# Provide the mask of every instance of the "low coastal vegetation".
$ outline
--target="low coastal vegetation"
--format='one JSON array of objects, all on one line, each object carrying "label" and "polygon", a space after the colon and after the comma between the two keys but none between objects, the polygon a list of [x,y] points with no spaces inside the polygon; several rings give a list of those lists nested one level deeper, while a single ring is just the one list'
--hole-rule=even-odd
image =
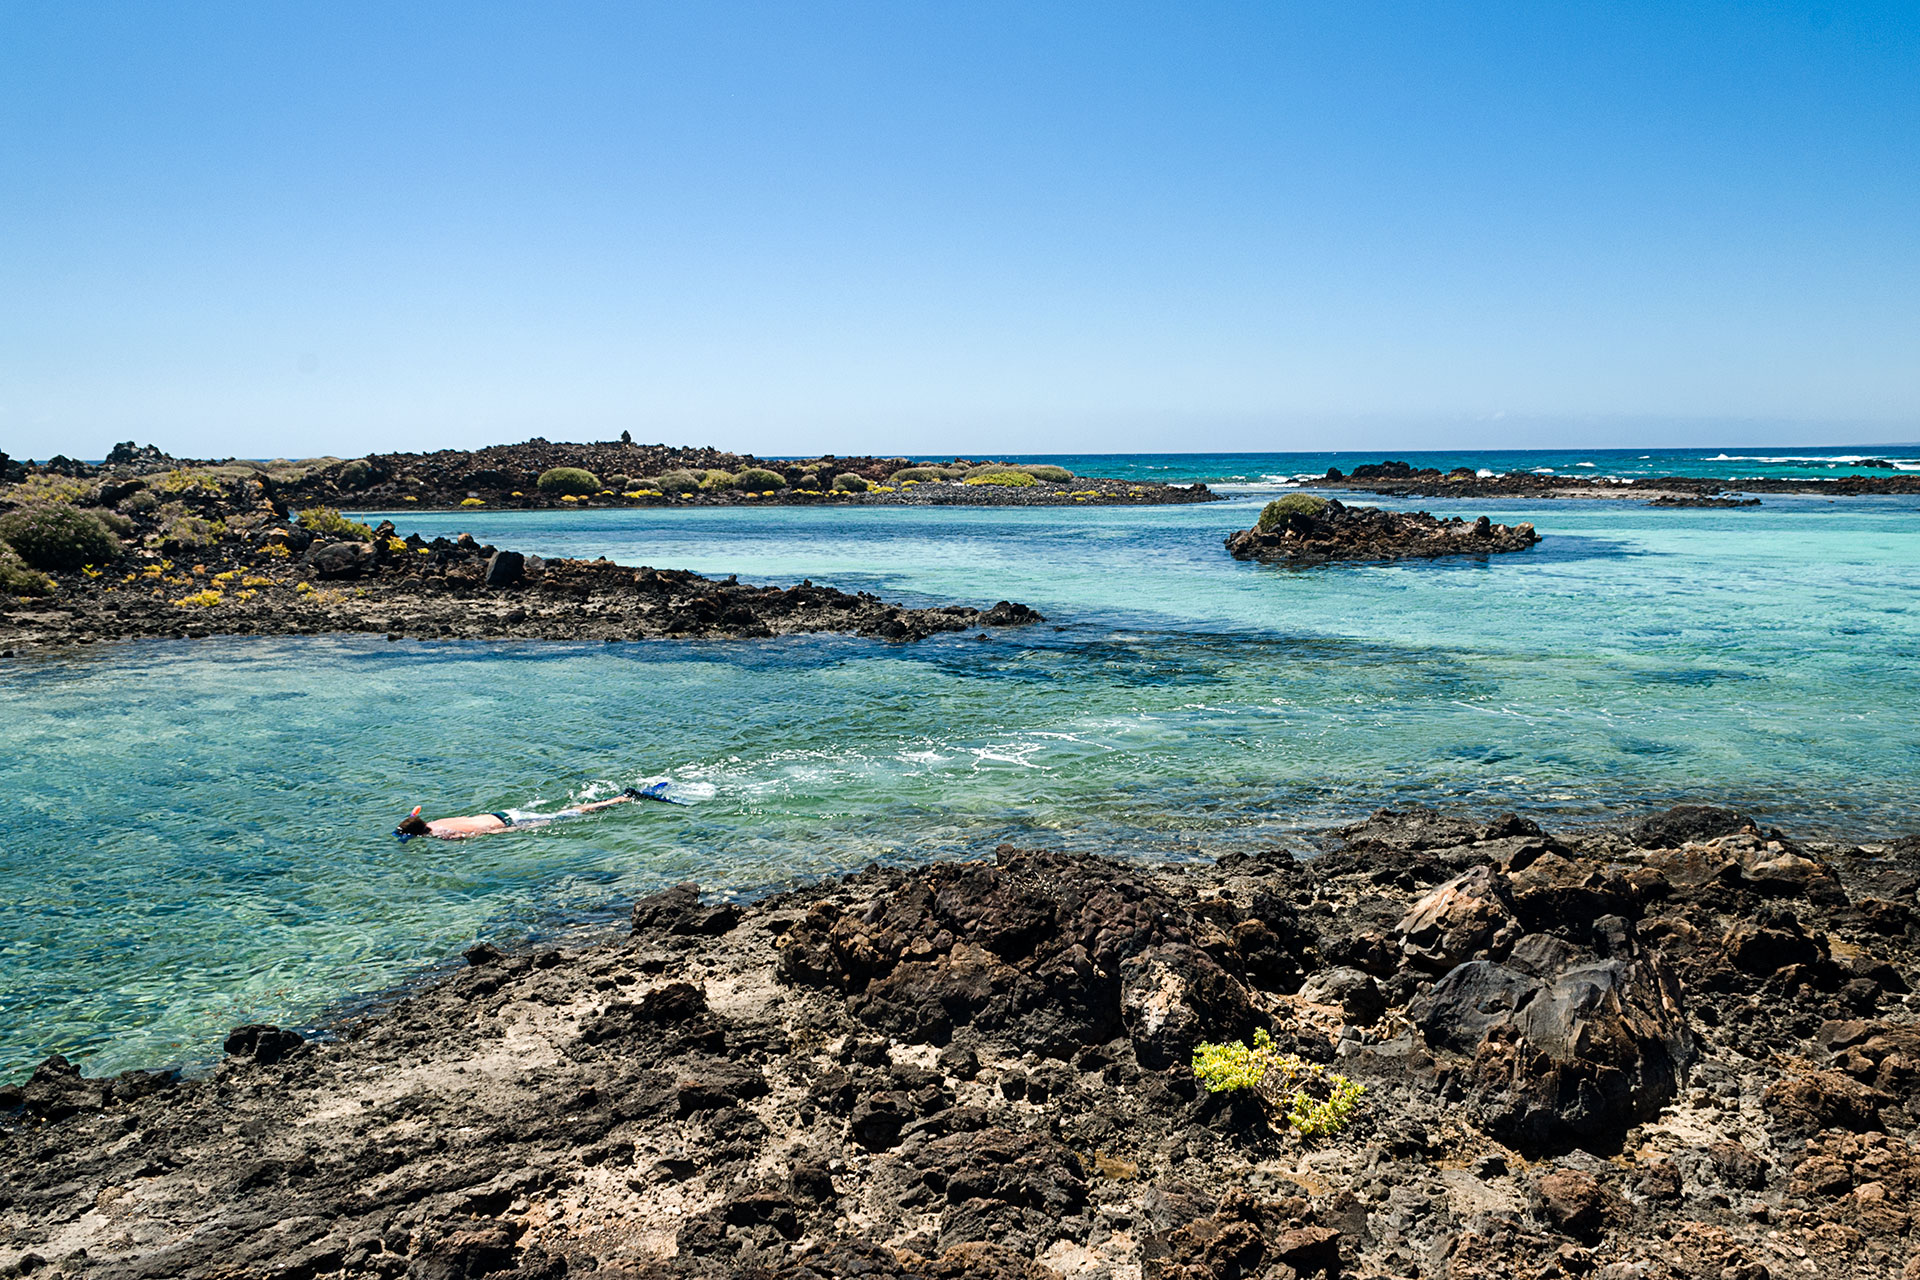
[{"label": "low coastal vegetation", "polygon": [[328,507],[316,507],[302,510],[298,513],[297,522],[303,528],[318,536],[366,541],[373,539],[373,531],[370,526],[343,516],[337,509]]},{"label": "low coastal vegetation", "polygon": [[755,492],[777,491],[787,485],[783,476],[763,468],[747,468],[736,477],[736,487],[744,491]]},{"label": "low coastal vegetation", "polygon": [[541,492],[556,495],[586,496],[595,493],[602,487],[599,480],[592,472],[576,467],[555,467],[542,472],[537,479],[537,487]]},{"label": "low coastal vegetation", "polygon": [[1211,1094],[1247,1090],[1259,1096],[1275,1120],[1301,1138],[1312,1139],[1331,1135],[1348,1126],[1365,1088],[1296,1054],[1279,1051],[1265,1027],[1255,1030],[1251,1046],[1237,1042],[1199,1044],[1194,1051],[1191,1065],[1194,1076]]},{"label": "low coastal vegetation", "polygon": [[55,588],[54,580],[46,574],[30,568],[9,546],[0,545],[0,594],[22,597],[48,596]]},{"label": "low coastal vegetation", "polygon": [[1035,477],[1026,471],[1000,470],[990,469],[968,475],[964,481],[965,485],[980,486],[994,486],[1016,488],[1030,487],[1038,483]]},{"label": "low coastal vegetation", "polygon": [[1301,493],[1285,495],[1266,504],[1255,527],[1264,532],[1268,532],[1287,524],[1292,517],[1316,518],[1325,514],[1329,508],[1329,500],[1322,497]]},{"label": "low coastal vegetation", "polygon": [[100,512],[82,509],[62,501],[39,501],[0,516],[0,539],[28,566],[36,570],[73,571],[89,565],[105,564],[121,556],[121,540]]}]

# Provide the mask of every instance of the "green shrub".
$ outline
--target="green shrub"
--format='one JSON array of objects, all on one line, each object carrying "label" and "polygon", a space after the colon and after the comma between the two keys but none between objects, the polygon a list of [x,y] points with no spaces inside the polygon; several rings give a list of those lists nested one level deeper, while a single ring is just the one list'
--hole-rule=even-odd
[{"label": "green shrub", "polygon": [[796,490],[811,491],[819,491],[823,488],[819,477],[813,473],[803,473],[793,482],[793,486]]},{"label": "green shrub", "polygon": [[161,505],[158,495],[149,489],[141,489],[131,494],[120,502],[119,511],[131,516],[140,516],[152,513]]},{"label": "green shrub", "polygon": [[94,486],[91,481],[50,474],[35,474],[21,481],[7,496],[12,502],[22,507],[38,503],[75,503],[86,495]]},{"label": "green shrub", "polygon": [[1011,487],[1030,487],[1037,483],[1036,479],[1030,474],[1024,471],[1010,470],[992,470],[970,475],[963,482],[967,485],[989,485]]},{"label": "green shrub", "polygon": [[340,487],[348,489],[364,489],[372,480],[372,467],[366,459],[356,459],[345,464],[339,473],[338,482]]},{"label": "green shrub", "polygon": [[701,477],[690,471],[684,470],[676,470],[662,475],[646,482],[642,487],[654,488],[665,494],[682,494],[697,491],[701,484]]},{"label": "green shrub", "polygon": [[1069,483],[1075,478],[1071,471],[1059,466],[1048,464],[1023,465],[1020,469],[1040,480],[1051,483]]},{"label": "green shrub", "polygon": [[780,489],[786,487],[786,482],[783,476],[762,468],[750,468],[741,472],[736,478],[737,487],[748,492],[761,492]]},{"label": "green shrub", "polygon": [[125,515],[103,508],[87,508],[86,513],[95,516],[117,536],[124,538],[133,535],[136,530],[135,522]]},{"label": "green shrub", "polygon": [[700,489],[704,491],[722,490],[734,487],[736,477],[732,474],[723,470],[711,469],[700,473]]},{"label": "green shrub", "polygon": [[868,481],[863,477],[855,473],[848,472],[836,476],[833,482],[833,488],[837,491],[858,493],[867,491],[870,487]]},{"label": "green shrub", "polygon": [[1335,1134],[1349,1123],[1365,1087],[1292,1054],[1278,1053],[1266,1029],[1255,1030],[1252,1047],[1232,1042],[1221,1044],[1202,1043],[1195,1049],[1191,1066],[1196,1079],[1211,1093],[1245,1089],[1258,1093],[1271,1115],[1305,1139]]},{"label": "green shrub", "polygon": [[218,478],[210,473],[182,468],[170,471],[153,482],[151,486],[166,496],[179,496],[189,494],[201,494],[211,496],[224,496],[224,489]]},{"label": "green shrub", "polygon": [[164,523],[159,536],[161,549],[173,553],[201,550],[215,545],[225,533],[225,524],[222,520],[205,518],[187,512],[173,503],[174,510],[163,512]]},{"label": "green shrub", "polygon": [[604,484],[606,488],[617,493],[622,492],[632,487],[631,478],[624,474],[614,474],[605,478]]},{"label": "green shrub", "polygon": [[372,529],[365,524],[345,518],[337,509],[326,507],[317,507],[298,511],[297,523],[317,535],[363,541],[371,541]]},{"label": "green shrub", "polygon": [[15,596],[43,596],[51,594],[56,589],[53,579],[28,567],[22,559],[6,545],[0,543],[0,594]]},{"label": "green shrub", "polygon": [[97,515],[66,504],[50,503],[25,507],[0,516],[0,542],[5,542],[27,565],[40,570],[70,571],[115,560],[121,553],[121,542]]},{"label": "green shrub", "polygon": [[536,482],[539,490],[546,494],[581,496],[591,495],[602,488],[601,481],[592,473],[581,468],[555,467],[541,473]]},{"label": "green shrub", "polygon": [[1302,493],[1296,493],[1283,496],[1268,503],[1262,512],[1256,527],[1264,532],[1272,530],[1286,523],[1290,517],[1297,515],[1317,518],[1326,511],[1329,504],[1327,499]]},{"label": "green shrub", "polygon": [[894,472],[889,478],[888,483],[898,485],[907,481],[930,482],[948,478],[948,469],[935,466],[911,466]]},{"label": "green shrub", "polygon": [[989,462],[962,469],[962,479],[969,479],[976,476],[997,473],[1004,473],[1020,469],[1011,464]]}]

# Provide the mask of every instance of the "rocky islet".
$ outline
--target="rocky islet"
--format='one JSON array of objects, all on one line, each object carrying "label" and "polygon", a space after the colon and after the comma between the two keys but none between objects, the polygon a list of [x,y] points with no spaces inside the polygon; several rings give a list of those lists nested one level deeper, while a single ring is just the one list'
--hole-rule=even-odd
[{"label": "rocky islet", "polygon": [[1224,544],[1235,559],[1307,566],[1338,561],[1385,561],[1467,555],[1488,555],[1525,550],[1540,540],[1532,524],[1495,524],[1485,515],[1470,521],[1455,517],[1439,518],[1425,512],[1397,512],[1369,506],[1350,506],[1337,500],[1296,493],[1268,503],[1255,527],[1229,534]]},{"label": "rocky islet", "polygon": [[[1514,814],[1483,821],[1421,809],[1391,810],[1325,836],[1315,858],[1285,850],[1170,866],[1003,847],[991,861],[870,870],[752,903],[714,903],[686,885],[636,903],[630,936],[568,951],[473,949],[462,970],[314,1041],[258,1025],[236,1030],[223,1063],[199,1079],[149,1072],[91,1081],[57,1058],[0,1099],[15,1110],[0,1140],[0,1265],[104,1276],[1154,1276],[1199,1280],[1260,1276],[1909,1276],[1920,1043],[1910,1004],[1920,844],[1801,843],[1730,811],[1695,806],[1618,828],[1552,834]],[[1311,1143],[1294,1138],[1248,1095],[1201,1090],[1187,1064],[1195,1044],[1255,1031],[1367,1088],[1350,1126]]]}]

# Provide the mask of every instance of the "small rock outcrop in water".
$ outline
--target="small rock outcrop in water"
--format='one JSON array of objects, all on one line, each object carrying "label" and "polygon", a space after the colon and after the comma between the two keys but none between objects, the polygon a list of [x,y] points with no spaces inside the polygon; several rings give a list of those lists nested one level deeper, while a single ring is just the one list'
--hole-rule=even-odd
[{"label": "small rock outcrop in water", "polygon": [[1471,522],[1458,518],[1437,518],[1425,512],[1396,512],[1367,507],[1350,507],[1338,501],[1297,493],[1269,503],[1255,527],[1229,535],[1225,545],[1236,559],[1308,564],[1336,561],[1381,561],[1461,555],[1478,555],[1524,550],[1540,540],[1530,522],[1511,526],[1492,523],[1485,515]]},{"label": "small rock outcrop in water", "polygon": [[[1239,1280],[1315,1277],[1908,1277],[1920,1181],[1920,1024],[1905,997],[1920,954],[1920,844],[1799,843],[1729,810],[1692,805],[1611,829],[1554,835],[1511,813],[1488,822],[1408,807],[1330,833],[1310,862],[1283,850],[1170,867],[1003,846],[989,862],[869,870],[743,906],[679,885],[636,902],[629,934],[575,950],[471,948],[466,963],[375,1017],[312,1040],[262,1024],[235,1029],[221,1064],[200,1079],[145,1072],[92,1080],[58,1057],[0,1093],[0,1272],[108,1277],[670,1277]],[[1255,1033],[1366,1087],[1348,1128],[1305,1143],[1243,1093],[1206,1093],[1189,1067],[1194,1044]]]}]

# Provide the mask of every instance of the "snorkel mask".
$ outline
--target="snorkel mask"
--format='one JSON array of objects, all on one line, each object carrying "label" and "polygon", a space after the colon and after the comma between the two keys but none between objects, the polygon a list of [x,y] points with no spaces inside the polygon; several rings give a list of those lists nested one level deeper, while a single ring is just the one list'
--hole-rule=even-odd
[{"label": "snorkel mask", "polygon": [[[394,833],[400,842],[404,843],[413,838],[415,833],[409,832],[396,828]],[[422,811],[423,806],[416,805],[408,816],[409,819],[418,818]]]}]

